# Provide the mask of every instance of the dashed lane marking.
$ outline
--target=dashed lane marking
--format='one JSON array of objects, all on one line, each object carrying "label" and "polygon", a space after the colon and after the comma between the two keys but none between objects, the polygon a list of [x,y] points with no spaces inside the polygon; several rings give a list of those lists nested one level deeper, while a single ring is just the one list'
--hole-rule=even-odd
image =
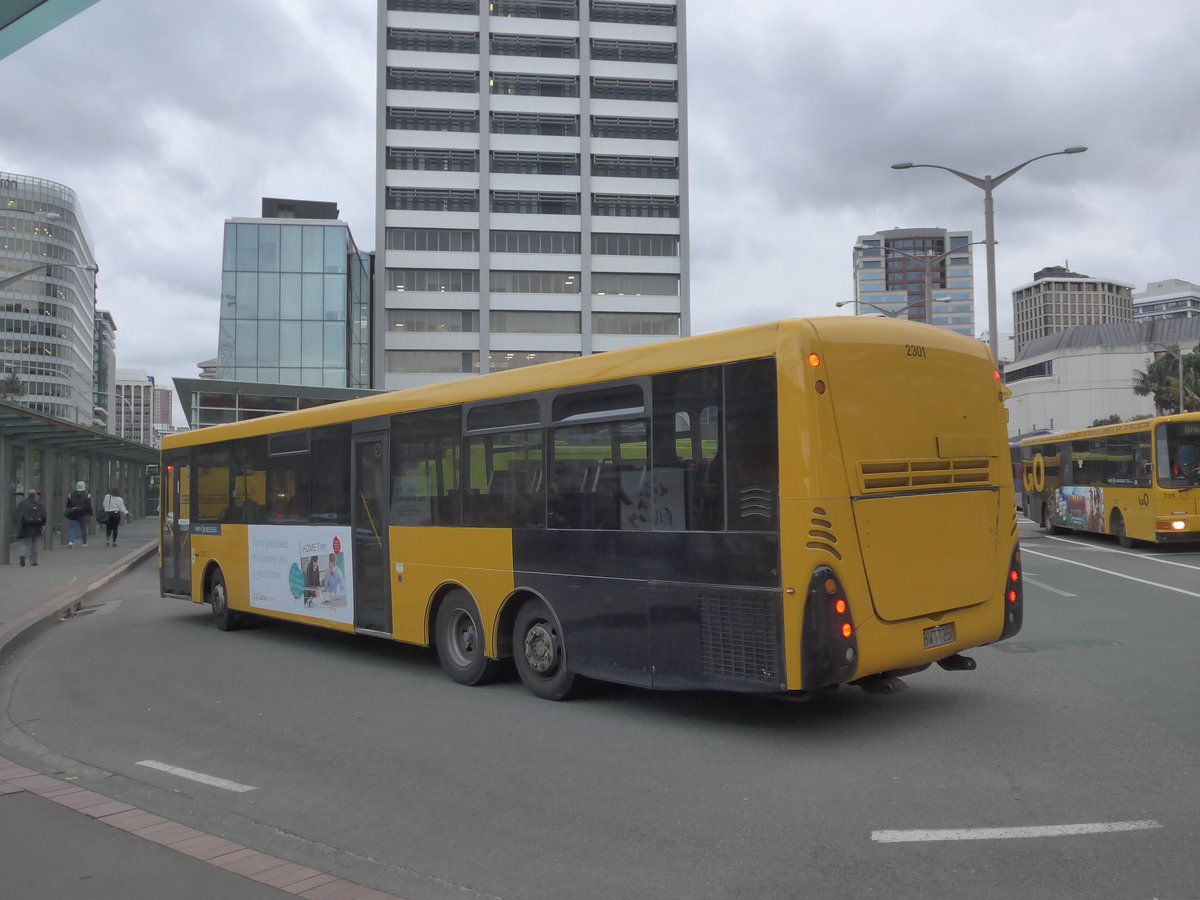
[{"label": "dashed lane marking", "polygon": [[931,830],[878,830],[871,833],[871,840],[882,843],[927,842],[1054,837],[1148,830],[1162,828],[1161,824],[1153,820],[1089,823],[1042,826]]},{"label": "dashed lane marking", "polygon": [[189,780],[215,787],[235,792],[248,792],[256,789],[255,787],[237,783],[232,781],[174,766],[154,760],[144,760],[137,763],[139,765]]}]

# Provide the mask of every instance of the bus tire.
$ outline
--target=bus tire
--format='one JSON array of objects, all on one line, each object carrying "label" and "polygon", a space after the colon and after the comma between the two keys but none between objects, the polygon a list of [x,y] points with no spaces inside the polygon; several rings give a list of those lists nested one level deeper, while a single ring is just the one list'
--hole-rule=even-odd
[{"label": "bus tire", "polygon": [[228,593],[222,571],[218,568],[214,571],[208,587],[208,600],[211,606],[212,620],[217,629],[223,631],[230,631],[239,629],[243,623],[243,618],[241,614],[230,609],[228,603]]},{"label": "bus tire", "polygon": [[566,700],[575,686],[576,676],[568,669],[566,651],[560,625],[546,604],[539,600],[529,600],[519,609],[514,623],[513,638],[513,650],[515,665],[519,676],[527,688],[538,697],[549,700]]},{"label": "bus tire", "polygon": [[1122,514],[1118,511],[1114,511],[1112,518],[1112,525],[1111,529],[1112,533],[1116,538],[1120,546],[1124,548],[1131,548],[1135,545],[1133,539],[1129,538],[1126,533],[1124,520]]},{"label": "bus tire", "polygon": [[470,686],[484,684],[491,679],[495,667],[485,654],[486,649],[480,613],[477,606],[468,592],[459,588],[448,593],[439,605],[435,623],[435,644],[440,664],[445,672],[457,683]]},{"label": "bus tire", "polygon": [[1067,533],[1069,529],[1059,526],[1053,524],[1048,507],[1048,505],[1044,505],[1042,512],[1042,520],[1041,525],[1046,534],[1051,535],[1059,535]]}]

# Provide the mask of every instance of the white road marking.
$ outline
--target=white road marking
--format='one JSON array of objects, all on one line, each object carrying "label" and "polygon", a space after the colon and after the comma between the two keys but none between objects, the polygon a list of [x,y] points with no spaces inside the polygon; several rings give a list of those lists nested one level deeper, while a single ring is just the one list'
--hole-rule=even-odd
[{"label": "white road marking", "polygon": [[1022,579],[1025,583],[1033,585],[1040,588],[1065,597],[1076,597],[1077,595],[1057,588],[1033,579],[1023,573]]},{"label": "white road marking", "polygon": [[1195,592],[1132,576],[1069,559],[1048,554],[1022,547],[1021,550],[1023,554],[1027,553],[1048,558],[1100,572],[1112,576],[1122,578],[1139,583],[1182,594],[1192,597],[1200,598],[1200,593]]},{"label": "white road marking", "polygon": [[1163,558],[1156,553],[1140,552],[1112,547],[1097,546],[1083,540],[1051,536],[1049,540],[1064,542],[1076,547],[1094,552],[1100,552],[1126,555],[1149,561],[1191,569],[1200,569],[1200,565],[1184,562],[1171,558]]},{"label": "white road marking", "polygon": [[1088,823],[1046,826],[929,830],[887,830],[873,831],[870,838],[874,841],[884,843],[952,841],[1071,836],[1156,829],[1164,827],[1154,819],[1140,821]]},{"label": "white road marking", "polygon": [[242,784],[182,768],[173,766],[154,760],[144,760],[137,763],[139,765],[174,775],[178,777],[235,792],[248,792],[256,789],[255,787]]}]

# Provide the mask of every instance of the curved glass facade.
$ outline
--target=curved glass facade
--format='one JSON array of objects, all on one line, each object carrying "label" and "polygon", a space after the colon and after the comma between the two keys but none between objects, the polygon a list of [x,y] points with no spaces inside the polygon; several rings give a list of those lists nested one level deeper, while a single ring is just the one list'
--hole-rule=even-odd
[{"label": "curved glass facade", "polygon": [[37,411],[89,426],[93,424],[93,339],[95,323],[95,274],[81,267],[95,267],[89,234],[74,191],[60,184],[24,175],[0,173],[0,377],[18,376],[26,391],[17,402]]},{"label": "curved glass facade", "polygon": [[369,300],[369,260],[357,252],[345,223],[270,220],[227,220],[225,230],[217,378],[249,382],[344,387],[364,386],[368,362],[363,362],[363,337],[359,332]]}]

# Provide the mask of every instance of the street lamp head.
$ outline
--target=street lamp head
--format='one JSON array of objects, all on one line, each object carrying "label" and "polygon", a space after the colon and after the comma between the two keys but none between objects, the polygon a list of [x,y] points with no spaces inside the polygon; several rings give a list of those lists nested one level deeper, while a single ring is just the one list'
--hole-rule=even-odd
[{"label": "street lamp head", "polygon": [[1068,154],[1073,154],[1085,152],[1088,148],[1084,146],[1073,146],[1067,148],[1061,152]]},{"label": "street lamp head", "polygon": [[901,162],[890,165],[892,169],[905,169],[913,167],[914,164],[910,162]]},{"label": "street lamp head", "polygon": [[854,301],[837,301],[834,305],[839,308],[844,306],[849,305],[854,303]]}]

